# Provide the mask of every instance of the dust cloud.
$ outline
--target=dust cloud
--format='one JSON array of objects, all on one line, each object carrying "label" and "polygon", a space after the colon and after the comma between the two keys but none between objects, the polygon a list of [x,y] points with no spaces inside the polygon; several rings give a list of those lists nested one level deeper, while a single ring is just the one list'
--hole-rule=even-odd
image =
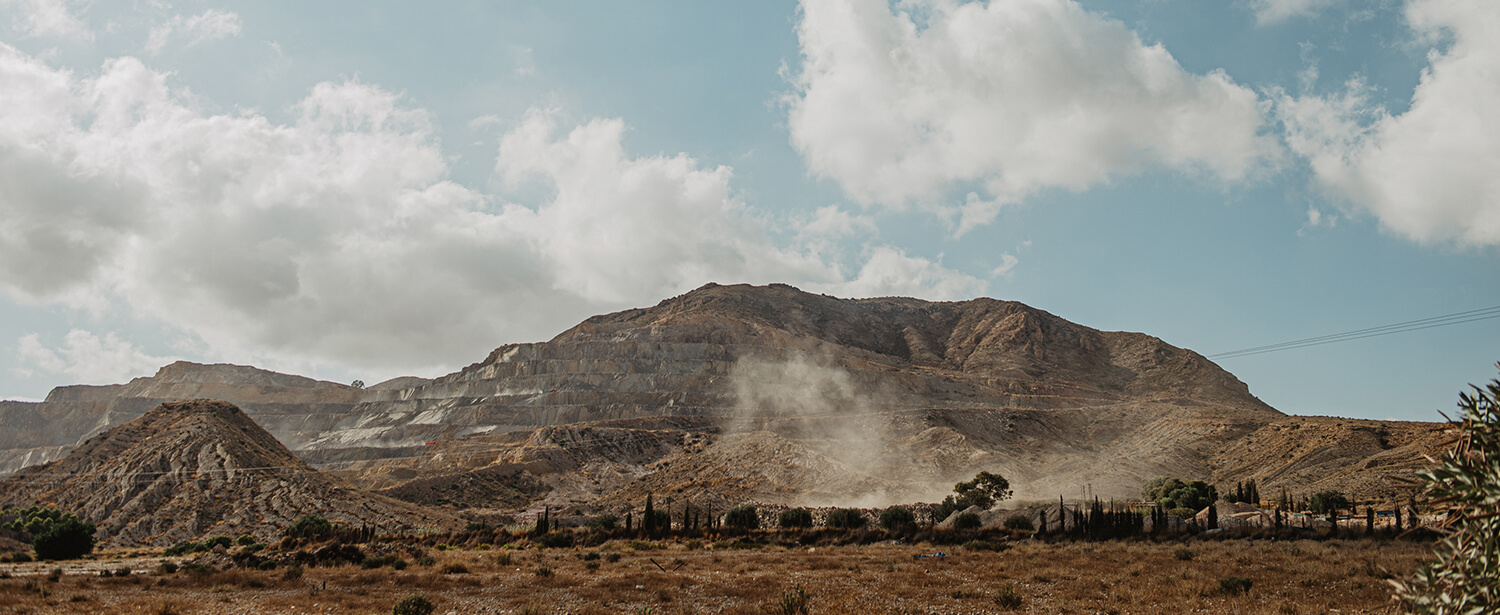
[{"label": "dust cloud", "polygon": [[861,378],[838,365],[832,358],[806,353],[795,353],[787,357],[774,359],[744,358],[730,372],[736,404],[727,432],[736,433],[768,432],[797,445],[790,449],[805,458],[797,461],[814,469],[805,477],[812,487],[803,493],[798,504],[813,506],[842,506],[875,507],[914,501],[947,491],[952,486],[921,475],[893,425],[903,407],[890,392],[867,375]]}]

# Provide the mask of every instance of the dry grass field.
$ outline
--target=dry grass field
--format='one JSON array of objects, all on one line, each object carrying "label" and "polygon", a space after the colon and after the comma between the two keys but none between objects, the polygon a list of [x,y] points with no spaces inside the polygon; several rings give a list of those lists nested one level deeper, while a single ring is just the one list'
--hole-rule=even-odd
[{"label": "dry grass field", "polygon": [[[1002,552],[922,545],[878,544],[860,546],[711,549],[695,543],[612,541],[598,548],[546,549],[427,550],[431,564],[365,569],[357,565],[306,568],[298,579],[284,569],[163,573],[157,567],[162,558],[124,558],[108,553],[48,577],[55,564],[0,564],[0,613],[234,614],[274,613],[385,614],[403,595],[422,593],[436,605],[436,614],[563,613],[591,614],[792,613],[1143,613],[1394,613],[1384,577],[1408,575],[1429,552],[1426,543],[1388,540],[1241,540],[1174,542],[1022,542]],[[131,567],[129,576],[100,575]],[[944,551],[947,557],[914,557]]]}]

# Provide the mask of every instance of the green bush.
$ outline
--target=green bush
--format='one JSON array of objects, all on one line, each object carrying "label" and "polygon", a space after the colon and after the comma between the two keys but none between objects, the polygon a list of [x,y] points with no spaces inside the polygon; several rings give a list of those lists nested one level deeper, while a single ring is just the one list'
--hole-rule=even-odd
[{"label": "green bush", "polygon": [[250,534],[242,534],[236,539],[236,543],[241,546],[248,546],[257,542],[255,537]]},{"label": "green bush", "polygon": [[865,527],[867,523],[867,519],[858,509],[846,508],[841,508],[830,511],[825,522],[826,527],[841,529],[859,529]]},{"label": "green bush", "polygon": [[948,496],[938,505],[934,516],[939,519],[945,519],[955,513],[976,506],[987,510],[998,502],[1009,498],[1012,494],[1007,479],[1000,475],[987,472],[979,472],[973,480],[957,483],[954,487],[955,495]]},{"label": "green bush", "polygon": [[539,536],[534,539],[538,546],[544,548],[568,548],[573,546],[574,541],[573,536],[571,531],[563,531],[549,533]]},{"label": "green bush", "polygon": [[616,515],[610,514],[605,514],[591,520],[588,524],[589,528],[602,531],[611,531],[617,528],[619,519]]},{"label": "green bush", "polygon": [[209,551],[218,546],[224,546],[226,549],[233,544],[233,540],[226,536],[217,536],[215,537],[211,537],[204,541],[205,546]]},{"label": "green bush", "polygon": [[48,560],[62,560],[79,558],[92,552],[94,547],[94,534],[96,529],[94,524],[81,522],[75,517],[69,515],[62,520],[54,523],[32,539],[32,546],[39,559]]},{"label": "green bush", "polygon": [[316,515],[304,515],[284,531],[286,536],[311,540],[324,540],[331,537],[334,529],[332,523],[322,516]]},{"label": "green bush", "polygon": [[1035,528],[1030,518],[1025,515],[1013,515],[1006,518],[1003,523],[1003,527],[1010,530],[1025,531],[1034,531]]},{"label": "green bush", "polygon": [[1484,389],[1473,387],[1472,393],[1461,393],[1459,406],[1464,416],[1457,422],[1458,436],[1435,466],[1418,474],[1420,498],[1434,508],[1429,512],[1442,514],[1445,538],[1435,546],[1436,560],[1421,567],[1409,583],[1395,583],[1398,595],[1409,608],[1419,614],[1500,613],[1500,546],[1500,517],[1495,514],[1495,502],[1500,501],[1500,380],[1492,380]]},{"label": "green bush", "polygon": [[758,510],[753,506],[743,505],[731,509],[726,512],[724,516],[724,524],[729,527],[742,530],[752,530],[759,529],[759,519]]},{"label": "green bush", "polygon": [[970,512],[960,513],[955,519],[952,528],[959,530],[966,530],[977,529],[982,526],[982,520],[977,513]]},{"label": "green bush", "polygon": [[916,520],[915,516],[910,509],[900,506],[893,506],[882,511],[879,517],[878,521],[881,527],[889,531],[893,531],[905,527],[911,527],[916,525]]},{"label": "green bush", "polygon": [[1315,512],[1321,514],[1332,514],[1340,510],[1346,510],[1352,507],[1351,501],[1338,490],[1326,490],[1313,495],[1309,503],[1310,508]]},{"label": "green bush", "polygon": [[778,526],[783,529],[806,528],[813,526],[813,519],[811,511],[805,508],[794,508],[780,512],[778,520]]},{"label": "green bush", "polygon": [[420,594],[411,594],[396,602],[392,611],[393,615],[431,615],[435,609],[433,603],[424,596]]}]

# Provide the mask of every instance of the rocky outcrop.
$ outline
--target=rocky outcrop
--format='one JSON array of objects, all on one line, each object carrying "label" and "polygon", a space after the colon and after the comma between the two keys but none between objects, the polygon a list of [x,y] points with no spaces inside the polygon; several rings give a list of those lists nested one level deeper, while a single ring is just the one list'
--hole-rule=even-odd
[{"label": "rocky outcrop", "polygon": [[26,468],[0,483],[0,508],[39,505],[59,507],[97,524],[102,544],[114,546],[162,545],[214,535],[235,536],[248,533],[269,540],[302,515],[315,514],[355,526],[372,526],[386,532],[452,528],[460,523],[454,515],[361,491],[322,474],[302,461],[233,405],[215,400],[166,403],[133,420],[90,438],[61,460]]}]

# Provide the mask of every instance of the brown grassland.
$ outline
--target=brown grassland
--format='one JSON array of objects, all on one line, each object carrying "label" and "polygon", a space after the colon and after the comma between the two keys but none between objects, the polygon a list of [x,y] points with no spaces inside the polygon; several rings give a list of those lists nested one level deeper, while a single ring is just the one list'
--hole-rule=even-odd
[{"label": "brown grassland", "polygon": [[[351,565],[306,568],[299,578],[283,569],[164,573],[157,566],[164,558],[129,558],[106,552],[87,562],[75,563],[57,579],[52,563],[0,564],[0,613],[244,614],[269,613],[384,614],[402,597],[419,592],[436,604],[436,613],[621,613],[662,615],[680,613],[792,614],[851,613],[1276,613],[1395,613],[1385,578],[1406,577],[1430,554],[1429,545],[1414,540],[1246,540],[1063,542],[1017,541],[1005,552],[887,543],[828,547],[707,548],[696,543],[611,541],[598,548],[544,549],[427,550],[434,562],[398,570]],[[1232,578],[1249,579],[1248,591],[1236,592]],[[128,576],[98,574],[132,567]],[[942,550],[947,557],[915,558]]]}]

